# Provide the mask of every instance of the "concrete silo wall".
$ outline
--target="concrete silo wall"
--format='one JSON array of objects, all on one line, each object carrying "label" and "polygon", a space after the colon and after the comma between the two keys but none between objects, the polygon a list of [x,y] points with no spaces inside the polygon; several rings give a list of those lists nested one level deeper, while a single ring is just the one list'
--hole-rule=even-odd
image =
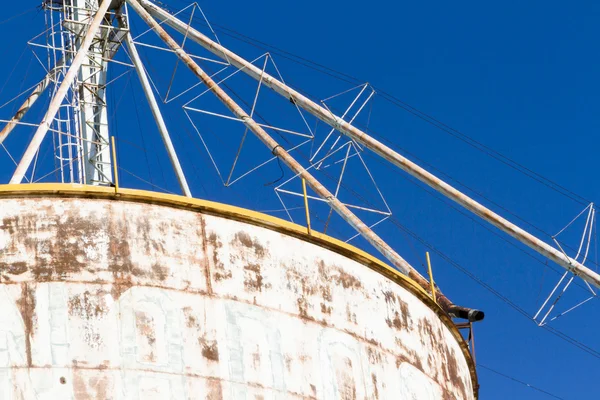
[{"label": "concrete silo wall", "polygon": [[346,250],[333,251],[287,233],[269,221],[269,229],[223,215],[144,202],[63,196],[42,197],[29,195],[17,198],[0,196],[0,399],[417,399],[422,400],[475,399],[471,362],[457,333],[414,288],[401,279],[391,279],[359,262]]}]

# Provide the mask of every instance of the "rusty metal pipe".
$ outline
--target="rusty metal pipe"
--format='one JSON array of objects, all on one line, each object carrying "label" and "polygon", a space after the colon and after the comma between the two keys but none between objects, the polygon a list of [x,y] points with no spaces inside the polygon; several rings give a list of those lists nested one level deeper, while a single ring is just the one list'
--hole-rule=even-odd
[{"label": "rusty metal pipe", "polygon": [[48,87],[50,83],[54,78],[59,69],[62,64],[62,59],[61,62],[51,71],[45,77],[33,90],[26,100],[21,105],[15,115],[7,124],[0,133],[0,144],[2,144],[9,135],[16,127],[45,91]]},{"label": "rusty metal pipe", "polygon": [[[175,53],[180,59],[235,116],[244,122],[247,128],[257,136],[269,149],[274,155],[278,157],[296,174],[301,178],[321,197],[327,201],[330,206],[368,241],[372,245],[379,251],[398,269],[410,277],[427,291],[429,284],[415,269],[364,223],[301,165],[226,93],[168,34],[140,4],[137,0],[127,0],[127,2],[138,14]],[[438,293],[439,304],[451,315],[460,317],[460,314],[455,313],[456,306],[442,294]],[[484,316],[480,311],[474,314]]]},{"label": "rusty metal pipe", "polygon": [[19,108],[15,115],[7,124],[0,133],[0,143],[1,145],[11,132],[15,129],[18,124],[24,117],[31,107],[33,106],[49,85],[51,81],[51,77],[50,72],[33,90],[29,97],[27,98]]},{"label": "rusty metal pipe", "polygon": [[19,108],[14,117],[11,119],[0,133],[0,144],[2,144],[8,136],[16,127],[45,91],[64,65],[64,59],[61,59],[51,71],[46,76],[33,90],[29,96]]},{"label": "rusty metal pipe", "polygon": [[577,275],[596,287],[600,289],[600,275],[509,221],[490,210],[395,151],[316,103],[260,69],[248,61],[222,46],[154,4],[146,0],[139,0],[145,9],[151,14],[217,56],[229,62],[256,80],[262,79],[263,84],[294,103],[345,135],[356,141],[432,188],[462,206],[557,264]]},{"label": "rusty metal pipe", "polygon": [[35,133],[32,139],[16,169],[10,181],[10,184],[20,184],[28,169],[57,114],[63,101],[67,94],[71,85],[79,72],[79,70],[88,53],[94,39],[112,2],[111,0],[104,0],[100,6],[84,38],[83,42],[72,63],[64,79],[58,89],[43,119]]}]

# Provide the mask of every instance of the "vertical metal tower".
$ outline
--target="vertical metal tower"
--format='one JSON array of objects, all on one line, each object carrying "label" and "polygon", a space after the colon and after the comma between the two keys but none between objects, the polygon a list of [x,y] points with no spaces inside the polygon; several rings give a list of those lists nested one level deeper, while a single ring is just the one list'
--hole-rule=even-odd
[{"label": "vertical metal tower", "polygon": [[[55,165],[61,182],[66,182],[97,185],[109,185],[113,182],[110,153],[106,92],[109,65],[122,44],[127,30],[114,25],[117,13],[126,12],[121,9],[122,1],[114,0],[102,3],[97,0],[49,0],[43,3],[48,27],[45,36],[45,45],[31,44],[46,49],[48,74],[22,108],[22,112],[14,118],[15,125],[46,88],[52,86],[52,102],[49,111],[36,136],[42,141],[45,129],[52,131],[55,153]],[[17,172],[23,177],[33,159],[35,169],[39,148],[31,147],[25,154]],[[0,136],[2,141],[14,127],[9,124]],[[52,112],[56,113],[55,118],[50,117]]]},{"label": "vertical metal tower", "polygon": [[[94,36],[92,43],[73,86],[76,101],[74,105],[78,113],[77,127],[79,131],[77,136],[81,138],[81,152],[83,164],[83,183],[100,185],[111,183],[112,179],[106,97],[106,90],[108,66],[110,60],[120,45],[120,36],[115,34],[111,21],[111,16],[107,15],[102,22],[101,26]],[[72,40],[69,44],[76,48],[80,47],[93,16],[97,13],[99,5],[97,0],[69,0],[63,2],[63,10],[64,22],[60,28]],[[73,61],[74,53],[68,50],[65,55],[69,65]]]}]

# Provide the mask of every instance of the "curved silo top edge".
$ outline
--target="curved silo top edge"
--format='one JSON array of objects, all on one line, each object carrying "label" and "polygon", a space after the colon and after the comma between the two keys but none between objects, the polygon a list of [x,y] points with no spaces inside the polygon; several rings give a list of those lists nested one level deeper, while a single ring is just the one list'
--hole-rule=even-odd
[{"label": "curved silo top edge", "polygon": [[19,185],[0,185],[0,198],[29,197],[44,196],[89,198],[147,203],[185,209],[218,216],[251,224],[283,233],[331,250],[356,261],[381,274],[411,292],[436,314],[450,330],[460,345],[471,371],[476,397],[478,390],[477,378],[474,361],[467,345],[459,330],[448,315],[432,300],[428,293],[408,277],[402,274],[374,256],[347,243],[321,233],[313,231],[309,234],[306,227],[282,219],[258,212],[221,203],[169,194],[148,191],[120,188],[116,193],[115,188],[73,184],[21,184]]}]

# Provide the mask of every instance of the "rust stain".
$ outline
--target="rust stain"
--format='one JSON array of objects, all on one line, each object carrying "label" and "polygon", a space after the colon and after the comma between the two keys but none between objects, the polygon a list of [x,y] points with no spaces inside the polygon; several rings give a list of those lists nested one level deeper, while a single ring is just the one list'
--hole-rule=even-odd
[{"label": "rust stain", "polygon": [[371,375],[373,387],[373,394],[375,399],[379,399],[379,394],[377,378],[375,374],[373,372]]},{"label": "rust stain", "polygon": [[[218,344],[216,340],[209,340],[204,337],[205,336],[201,336],[196,339],[201,348],[201,352],[202,356],[208,360],[215,362],[219,362],[219,355]],[[192,307],[185,307],[183,311],[186,318],[186,326],[196,330],[200,333],[201,329],[200,325],[196,317],[192,313]]]},{"label": "rust stain", "polygon": [[17,305],[21,314],[24,325],[25,331],[26,356],[27,360],[27,366],[32,368],[32,356],[31,341],[34,331],[35,321],[36,323],[35,309],[36,303],[34,290],[26,283],[22,283],[21,286],[21,296],[19,300],[17,300]]},{"label": "rust stain", "polygon": [[23,262],[15,262],[5,267],[1,266],[4,264],[0,263],[0,271],[2,271],[8,274],[13,275],[21,275],[28,271],[28,268],[27,263]]},{"label": "rust stain", "polygon": [[433,328],[429,320],[425,319],[419,319],[417,326],[419,336],[422,346],[428,346],[433,349],[437,341],[439,342],[442,338],[437,338],[433,331]]},{"label": "rust stain", "polygon": [[235,240],[231,243],[235,246],[236,242],[247,248],[252,249],[258,258],[264,258],[268,253],[267,249],[259,242],[257,238],[253,238],[247,233],[243,231],[240,231],[235,234],[234,239]]},{"label": "rust stain", "polygon": [[308,315],[308,307],[306,299],[303,297],[297,299],[298,308],[299,312],[301,318],[309,320],[314,320],[313,318]]},{"label": "rust stain", "polygon": [[193,314],[192,316],[192,308],[190,307],[184,307],[183,310],[184,314],[186,317],[186,326],[189,328],[198,328],[199,326],[197,320]]},{"label": "rust stain", "polygon": [[[213,291],[211,275],[211,269],[210,264],[208,256],[212,250],[214,263],[216,268],[218,260],[217,255],[217,240],[215,232],[211,233],[210,237],[207,237],[206,228],[206,223],[204,217],[200,214],[196,217],[198,218],[200,227],[200,239],[202,242],[202,247],[204,252],[203,263],[201,263],[204,269],[205,280],[208,294],[213,296]],[[209,241],[212,246],[212,249],[209,249]]]},{"label": "rust stain", "polygon": [[110,219],[108,224],[109,246],[108,250],[109,268],[113,275],[113,284],[111,294],[114,299],[118,300],[122,294],[133,286],[132,277],[134,266],[131,259],[131,251],[128,238],[129,234],[127,226],[121,221],[117,221]]},{"label": "rust stain", "polygon": [[156,356],[154,352],[154,346],[156,342],[155,331],[155,326],[153,319],[144,312],[136,311],[135,316],[135,321],[138,332],[140,333],[147,342],[149,346],[152,350],[148,353],[143,355],[143,361],[148,362],[156,362]]},{"label": "rust stain", "polygon": [[109,399],[109,384],[108,377],[104,376],[101,378],[97,378],[95,377],[90,379],[90,386],[94,387],[96,391],[94,398],[99,399]]},{"label": "rust stain", "polygon": [[70,298],[68,302],[69,312],[72,315],[77,315],[85,319],[95,318],[97,319],[103,317],[108,312],[108,308],[103,297],[103,291],[98,291],[94,296],[87,290],[81,295],[77,295]]},{"label": "rust stain", "polygon": [[383,291],[383,293],[386,303],[391,304],[396,302],[396,298],[395,294],[391,291]]},{"label": "rust stain", "polygon": [[76,372],[73,377],[73,393],[75,399],[89,399],[94,397],[88,392],[88,386],[83,376],[80,372]]},{"label": "rust stain", "polygon": [[161,281],[165,281],[166,280],[168,276],[169,268],[161,265],[158,263],[154,263],[152,266],[152,270],[154,274],[154,277]]},{"label": "rust stain", "polygon": [[86,380],[86,376],[81,372],[76,370],[73,377],[73,383],[74,399],[106,399],[110,398],[109,393],[109,377],[104,375],[101,377],[93,376]]},{"label": "rust stain", "polygon": [[253,366],[255,370],[258,370],[260,368],[261,360],[260,354],[259,352],[259,348],[258,345],[256,351],[252,353]]},{"label": "rust stain", "polygon": [[261,272],[261,266],[258,264],[249,264],[244,267],[245,272],[245,276],[244,285],[249,290],[262,292],[263,286],[263,278]]},{"label": "rust stain", "polygon": [[405,301],[395,295],[390,291],[384,291],[383,293],[388,309],[388,316],[385,321],[389,328],[393,328],[399,331],[405,329],[412,329],[413,324],[408,305]]},{"label": "rust stain", "polygon": [[375,365],[380,364],[383,362],[383,358],[382,353],[381,353],[369,346],[368,348],[367,346],[367,354],[370,364]]},{"label": "rust stain", "polygon": [[[37,281],[42,282],[54,280],[61,281],[71,274],[78,272],[86,267],[86,248],[90,246],[84,239],[91,237],[97,232],[96,225],[87,219],[76,216],[70,215],[63,219],[53,213],[52,206],[41,206],[36,212],[22,213],[16,216],[4,217],[1,228],[10,233],[11,241],[8,247],[8,251],[14,251],[21,246],[32,259],[31,263],[21,263],[15,272],[25,272],[23,267],[28,266]],[[39,213],[50,216],[47,224],[52,227],[54,234],[51,238],[39,238],[37,234],[40,230],[39,224]],[[13,268],[5,262],[0,262],[0,268],[7,269]]]},{"label": "rust stain", "polygon": [[388,318],[386,319],[386,323],[390,328],[394,328],[399,331],[406,327],[406,325],[403,325],[403,322],[401,318],[400,319],[400,314],[396,311],[393,316],[393,319]]},{"label": "rust stain", "polygon": [[216,341],[207,341],[203,339],[198,339],[202,347],[202,354],[207,360],[218,362],[219,360],[219,355],[218,346]]},{"label": "rust stain", "polygon": [[447,347],[445,347],[443,353],[445,356],[445,365],[448,371],[449,376],[449,380],[458,388],[463,398],[467,398],[467,393],[465,385],[458,371],[458,367],[455,353]]},{"label": "rust stain", "polygon": [[321,293],[323,300],[327,301],[328,302],[332,302],[333,299],[332,296],[331,288],[327,285],[325,284],[321,286]]},{"label": "rust stain", "polygon": [[357,290],[362,288],[362,283],[355,277],[347,273],[340,268],[336,268],[338,273],[338,275],[334,277],[336,283],[342,286],[345,290],[351,288]]},{"label": "rust stain", "polygon": [[402,322],[403,326],[407,327],[411,327],[412,325],[412,320],[410,316],[409,308],[407,303],[401,299],[397,299],[400,306]]},{"label": "rust stain", "polygon": [[285,358],[286,371],[291,372],[292,366],[292,358],[287,353],[284,358]]},{"label": "rust stain", "polygon": [[338,386],[338,393],[340,400],[357,400],[356,388],[356,384],[354,380],[352,363],[350,359],[345,357],[343,364],[340,368],[336,368],[336,379]]},{"label": "rust stain", "polygon": [[[223,243],[219,239],[215,232],[211,232],[208,236],[204,233],[203,237],[207,237],[207,242],[211,249],[213,261],[213,265],[215,269],[214,278],[217,282],[228,279],[231,279],[233,275],[231,270],[225,270],[225,264],[219,259],[219,250],[223,247]],[[205,224],[203,219],[201,224]]]},{"label": "rust stain", "polygon": [[[51,206],[41,206],[36,211],[3,218],[1,228],[7,231],[10,235],[10,242],[6,250],[16,253],[18,249],[24,249],[31,261],[29,262],[22,261],[11,263],[0,261],[0,270],[16,275],[23,274],[29,269],[37,282],[58,281],[63,281],[70,275],[86,268],[86,249],[94,245],[86,242],[86,238],[93,237],[98,231],[96,224],[88,219],[72,215],[62,218],[56,215]],[[50,216],[46,222],[52,229],[54,236],[40,238],[37,232],[44,231],[39,226],[39,213]]]},{"label": "rust stain", "polygon": [[223,400],[223,394],[222,383],[220,380],[214,379],[210,379],[208,383],[208,392],[206,400]]}]

